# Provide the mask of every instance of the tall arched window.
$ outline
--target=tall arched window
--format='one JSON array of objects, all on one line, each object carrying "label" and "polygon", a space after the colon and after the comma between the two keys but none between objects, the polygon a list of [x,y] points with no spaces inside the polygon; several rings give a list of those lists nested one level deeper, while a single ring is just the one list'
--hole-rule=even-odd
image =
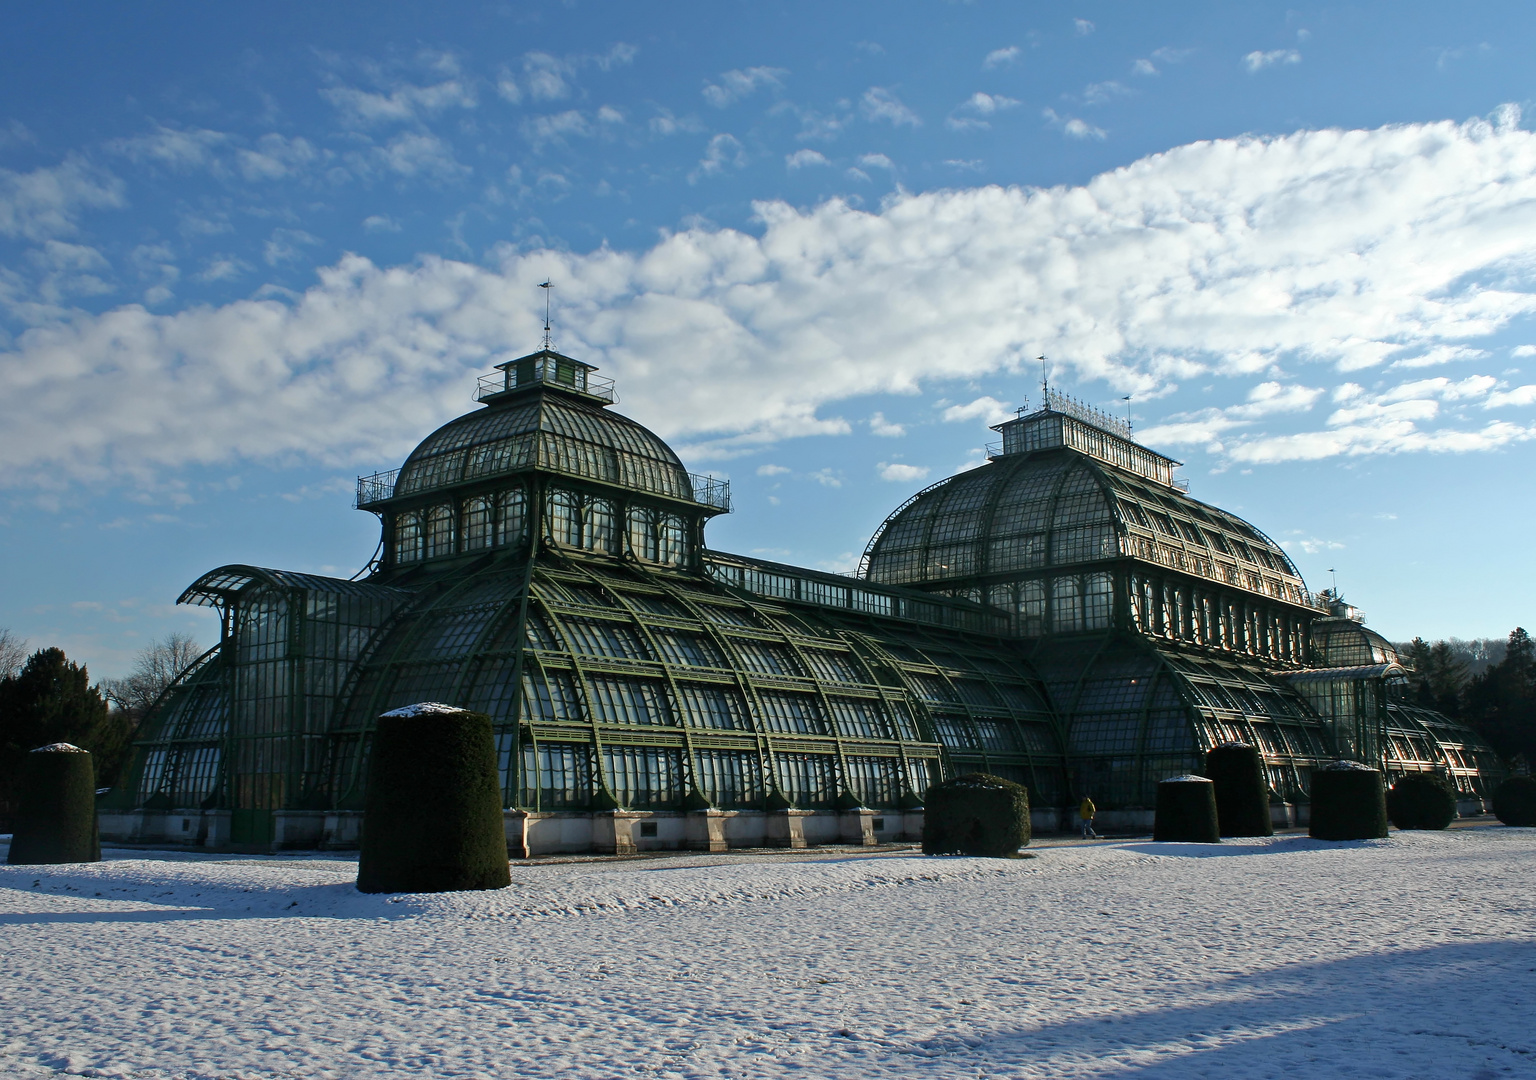
[{"label": "tall arched window", "polygon": [[521,543],[525,537],[527,517],[527,495],[521,486],[502,491],[496,498],[496,517],[495,542],[499,545],[513,545]]},{"label": "tall arched window", "polygon": [[454,518],[452,507],[447,504],[441,504],[431,507],[426,513],[425,532],[425,556],[431,558],[451,554],[454,549]]},{"label": "tall arched window", "polygon": [[628,512],[627,523],[630,552],[637,558],[653,562],[658,561],[659,552],[653,512],[644,508],[631,508]]},{"label": "tall arched window", "polygon": [[419,561],[422,557],[422,536],[420,520],[416,512],[406,512],[398,515],[395,520],[395,561],[399,563]]},{"label": "tall arched window", "polygon": [[1084,628],[1091,630],[1109,629],[1112,621],[1113,595],[1111,575],[1105,571],[1087,575],[1084,606]]},{"label": "tall arched window", "polygon": [[583,546],[591,550],[605,553],[612,552],[615,546],[615,528],[613,504],[609,500],[589,497],[585,502],[583,517]]},{"label": "tall arched window", "polygon": [[1073,576],[1064,576],[1054,579],[1052,593],[1052,631],[1059,633],[1079,631],[1083,629],[1083,600],[1078,579]]},{"label": "tall arched window", "polygon": [[579,497],[573,493],[560,490],[551,490],[547,500],[547,533],[558,543],[574,547],[579,546],[581,541]]},{"label": "tall arched window", "polygon": [[489,497],[475,497],[465,501],[462,511],[460,532],[465,552],[490,547],[494,543],[493,518],[493,500]]},{"label": "tall arched window", "polygon": [[686,530],[683,520],[676,515],[666,514],[661,516],[658,525],[658,538],[659,552],[657,561],[667,565],[682,565],[687,559],[686,542]]}]

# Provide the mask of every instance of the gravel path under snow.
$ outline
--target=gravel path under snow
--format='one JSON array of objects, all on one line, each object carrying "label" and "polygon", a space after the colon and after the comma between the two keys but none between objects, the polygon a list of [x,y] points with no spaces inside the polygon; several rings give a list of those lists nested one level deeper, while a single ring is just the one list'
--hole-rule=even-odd
[{"label": "gravel path under snow", "polygon": [[1122,842],[1038,847],[1034,859],[1001,861],[858,853],[733,854],[513,867],[513,887],[498,892],[382,897],[354,891],[355,862],[333,856],[241,857],[115,851],[93,866],[0,867],[0,1074],[23,1079],[68,1074],[151,1078],[614,1077],[998,1078],[1181,1077],[1536,1077],[1536,922],[1536,830],[1483,827],[1340,845],[1291,836],[1210,846]]}]

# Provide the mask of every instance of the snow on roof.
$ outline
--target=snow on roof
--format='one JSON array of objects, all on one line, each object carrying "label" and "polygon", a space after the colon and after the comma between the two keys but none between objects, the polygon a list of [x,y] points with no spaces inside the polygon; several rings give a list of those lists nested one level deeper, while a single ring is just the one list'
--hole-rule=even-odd
[{"label": "snow on roof", "polygon": [[402,707],[382,714],[383,717],[412,717],[433,714],[453,714],[468,711],[459,707],[439,702],[423,702]]},{"label": "snow on roof", "polygon": [[89,752],[75,745],[64,742],[57,742],[33,749],[30,753],[59,753],[63,752],[72,753],[87,753]]},{"label": "snow on roof", "polygon": [[1170,777],[1163,779],[1160,783],[1188,782],[1213,783],[1210,779],[1206,777],[1193,774],[1185,774],[1178,776]]},{"label": "snow on roof", "polygon": [[1326,771],[1378,771],[1369,766],[1358,762],[1346,760],[1339,760],[1319,767]]}]

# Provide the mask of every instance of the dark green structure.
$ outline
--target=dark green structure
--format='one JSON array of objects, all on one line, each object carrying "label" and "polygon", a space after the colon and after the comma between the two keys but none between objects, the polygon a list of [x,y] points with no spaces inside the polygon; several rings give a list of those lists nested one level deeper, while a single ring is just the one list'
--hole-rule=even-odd
[{"label": "dark green structure", "polygon": [[489,716],[435,703],[423,703],[391,711],[378,718],[372,742],[357,882],[359,892],[432,892],[499,889],[510,884],[494,738]]},{"label": "dark green structure", "polygon": [[100,848],[95,801],[95,772],[92,754],[69,743],[53,743],[30,751],[24,758],[19,782],[16,820],[7,858],[11,865],[63,864],[100,861]]},{"label": "dark green structure", "polygon": [[[1191,499],[1171,474],[1176,463],[1134,443],[1124,425],[1051,392],[1040,410],[1000,426],[1003,441],[988,464],[919,492],[881,526],[854,578],[709,551],[704,526],[731,506],[727,482],[689,474],[665,442],[612,409],[613,389],[591,366],[547,349],[502,364],[479,384],[480,408],[432,432],[397,471],[359,479],[356,505],[381,518],[382,552],[363,580],[345,581],[248,566],[225,566],[202,576],[180,598],[222,612],[222,642],[169,692],[144,729],[126,784],[107,799],[104,827],[114,837],[257,846],[355,845],[374,717],[405,704],[436,700],[489,714],[494,725],[510,849],[524,851],[871,841],[919,835],[922,792],[946,777],[982,771],[1028,786],[1037,829],[1057,828],[1060,810],[1091,794],[1110,827],[1150,826],[1157,780],[1198,767],[1207,748],[1233,740],[1261,747],[1277,816],[1303,813],[1311,765],[1356,751],[1454,775],[1467,799],[1479,798],[1491,758],[1464,730],[1393,702],[1404,671],[1394,656],[1361,673],[1329,671],[1352,643],[1380,641],[1334,602],[1311,595],[1281,549],[1243,521]],[[1418,741],[1398,760],[1399,729]],[[1335,747],[1342,721],[1350,749]]]}]

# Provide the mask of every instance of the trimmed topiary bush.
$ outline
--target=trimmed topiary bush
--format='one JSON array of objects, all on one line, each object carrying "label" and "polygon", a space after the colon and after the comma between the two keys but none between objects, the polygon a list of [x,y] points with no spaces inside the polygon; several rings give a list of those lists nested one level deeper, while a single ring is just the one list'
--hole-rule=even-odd
[{"label": "trimmed topiary bush", "polygon": [[1441,777],[1428,773],[1416,773],[1403,776],[1389,791],[1386,800],[1389,821],[1400,829],[1443,830],[1457,817],[1457,798],[1455,790]]},{"label": "trimmed topiary bush", "polygon": [[1381,772],[1359,763],[1350,761],[1337,761],[1313,770],[1311,782],[1310,837],[1338,841],[1384,838],[1388,835],[1388,818]]},{"label": "trimmed topiary bush", "polygon": [[957,854],[988,857],[1009,857],[1031,840],[1030,810],[1027,788],[1008,780],[983,773],[972,773],[956,777],[928,788],[924,799],[923,852],[930,855]]},{"label": "trimmed topiary bush", "polygon": [[17,791],[17,809],[8,859],[9,864],[52,864],[90,862],[101,860],[95,801],[95,772],[91,753],[63,742],[39,747],[24,756]]},{"label": "trimmed topiary bush", "polygon": [[1536,826],[1536,776],[1511,776],[1496,789],[1492,800],[1494,813],[1503,824],[1510,826]]},{"label": "trimmed topiary bush", "polygon": [[1154,830],[1154,841],[1197,843],[1219,843],[1220,835],[1214,782],[1206,777],[1191,774],[1164,779],[1158,783]]},{"label": "trimmed topiary bush", "polygon": [[1204,774],[1213,782],[1220,836],[1227,837],[1272,836],[1273,832],[1269,801],[1268,782],[1259,750],[1251,745],[1234,742],[1214,746],[1206,755]]},{"label": "trimmed topiary bush", "polygon": [[489,716],[446,705],[426,702],[381,715],[372,741],[357,885],[361,892],[430,892],[496,889],[511,884],[494,743]]}]

